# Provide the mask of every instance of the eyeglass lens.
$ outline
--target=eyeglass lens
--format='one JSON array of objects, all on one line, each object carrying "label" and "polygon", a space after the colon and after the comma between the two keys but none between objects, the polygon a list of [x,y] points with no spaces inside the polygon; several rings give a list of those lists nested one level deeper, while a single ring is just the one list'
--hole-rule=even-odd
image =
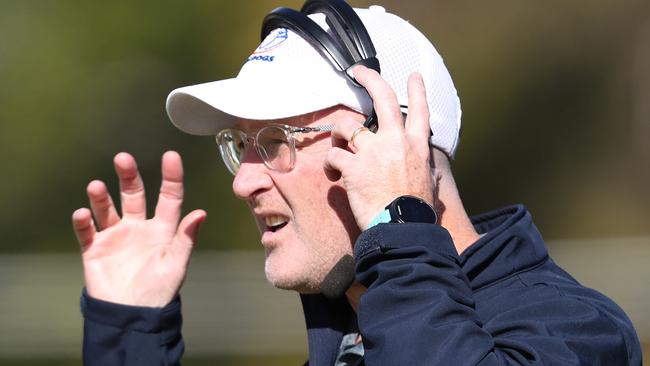
[{"label": "eyeglass lens", "polygon": [[[293,163],[293,158],[292,147],[286,132],[281,126],[268,126],[261,129],[257,134],[255,143],[257,152],[262,159],[269,168],[277,170],[281,170],[290,169]],[[219,149],[225,164],[229,170],[233,175],[237,173],[248,148],[250,144],[249,138],[244,132],[236,130],[229,129],[220,132],[217,138]]]},{"label": "eyeglass lens", "polygon": [[221,155],[228,170],[234,175],[238,172],[240,166],[246,150],[246,146],[248,145],[247,137],[243,132],[234,130],[223,130],[217,137],[217,141]]},{"label": "eyeglass lens", "polygon": [[291,165],[291,149],[286,132],[278,126],[269,126],[259,130],[257,137],[257,148],[260,155],[270,168],[279,170],[288,169]]}]

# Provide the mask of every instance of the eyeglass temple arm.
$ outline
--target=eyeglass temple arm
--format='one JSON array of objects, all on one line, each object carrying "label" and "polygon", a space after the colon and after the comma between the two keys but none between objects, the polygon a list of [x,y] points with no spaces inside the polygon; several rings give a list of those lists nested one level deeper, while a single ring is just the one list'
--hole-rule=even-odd
[{"label": "eyeglass temple arm", "polygon": [[291,131],[291,132],[296,133],[306,133],[311,132],[328,131],[332,131],[334,126],[333,124],[328,124],[326,125],[317,126],[311,127],[293,127]]}]

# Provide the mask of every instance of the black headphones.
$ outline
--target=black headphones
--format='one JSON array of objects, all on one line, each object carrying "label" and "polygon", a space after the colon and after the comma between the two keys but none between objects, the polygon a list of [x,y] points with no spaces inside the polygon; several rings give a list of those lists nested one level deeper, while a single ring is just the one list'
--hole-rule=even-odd
[{"label": "black headphones", "polygon": [[[348,71],[354,66],[363,65],[380,73],[380,66],[373,43],[363,23],[352,7],[343,0],[306,0],[300,12],[293,9],[284,7],[276,8],[264,18],[261,33],[262,42],[270,32],[277,28],[286,28],[292,30],[306,40],[341,73],[356,86],[362,87]],[[327,24],[331,28],[336,39],[329,34],[307,15],[314,13],[321,13],[325,14]],[[363,125],[373,132],[377,130],[378,122],[374,107],[372,112]]]}]

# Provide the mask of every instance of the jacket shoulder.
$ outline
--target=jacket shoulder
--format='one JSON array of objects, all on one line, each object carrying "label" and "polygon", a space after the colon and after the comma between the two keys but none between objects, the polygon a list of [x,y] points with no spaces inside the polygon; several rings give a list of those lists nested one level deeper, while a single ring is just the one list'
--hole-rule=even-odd
[{"label": "jacket shoulder", "polygon": [[614,364],[622,359],[628,359],[632,365],[641,364],[641,347],[635,330],[630,319],[614,301],[600,292],[582,285],[549,258],[546,261],[535,267],[476,292],[476,306],[486,328],[490,328],[492,334],[503,332],[505,328],[512,329],[513,326],[530,331],[530,334],[546,334],[560,341],[562,347],[566,347],[578,355],[599,355],[600,359],[610,359]]}]

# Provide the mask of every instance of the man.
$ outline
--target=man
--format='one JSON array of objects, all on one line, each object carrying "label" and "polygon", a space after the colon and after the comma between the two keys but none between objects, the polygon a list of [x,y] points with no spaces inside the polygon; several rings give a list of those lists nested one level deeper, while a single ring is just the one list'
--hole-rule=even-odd
[{"label": "man", "polygon": [[[215,135],[227,168],[234,174],[233,192],[251,207],[266,252],[265,273],[272,285],[300,292],[309,333],[309,365],[498,365],[507,364],[610,365],[641,364],[640,346],[631,322],[618,306],[598,292],[582,287],[551,260],[527,210],[519,204],[470,219],[464,209],[449,165],[457,147],[461,107],[450,77],[439,55],[426,38],[407,22],[379,7],[357,10],[376,48],[382,74],[361,65],[348,70],[357,86],[329,63],[311,44],[291,30],[275,28],[244,65],[237,78],[178,89],[169,96],[166,107],[173,122],[185,132]],[[143,186],[134,159],[126,153],[117,154],[114,161],[121,185],[121,219],[102,181],[92,181],[87,188],[91,209],[78,209],[73,215],[73,225],[82,249],[86,289],[81,299],[84,318],[84,361],[88,364],[178,364],[183,351],[179,292],[198,230],[207,213],[196,209],[179,221],[183,193],[181,157],[168,151],[162,161],[163,180],[154,218],[147,220]],[[375,110],[379,126],[376,135],[361,125]],[[324,30],[330,27],[321,13],[311,16]]]}]

